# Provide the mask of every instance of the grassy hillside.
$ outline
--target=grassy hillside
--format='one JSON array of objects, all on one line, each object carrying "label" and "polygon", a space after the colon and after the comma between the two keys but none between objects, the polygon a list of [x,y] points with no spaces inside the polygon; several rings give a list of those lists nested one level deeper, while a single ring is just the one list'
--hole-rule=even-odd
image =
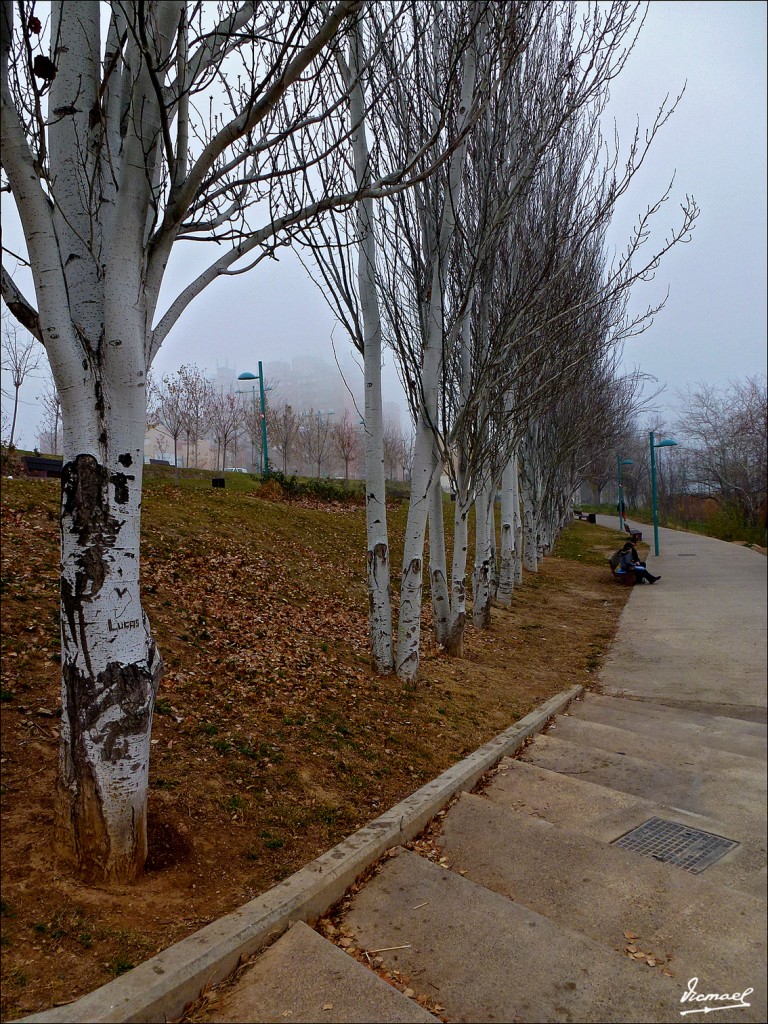
[{"label": "grassy hillside", "polygon": [[[58,481],[2,481],[2,919],[4,1020],[70,999],[102,983],[271,886],[517,720],[549,696],[577,682],[589,684],[609,643],[628,590],[614,585],[603,559],[619,536],[581,522],[568,531],[567,557],[553,557],[516,592],[512,611],[495,610],[491,631],[468,629],[466,659],[450,662],[431,642],[429,608],[425,609],[423,673],[417,687],[371,674],[368,662],[364,511],[360,504],[281,500],[279,488],[242,477],[215,491],[204,476],[183,475],[179,487],[168,473],[153,473],[145,484],[142,551],[143,596],[165,663],[153,730],[147,873],[134,888],[84,887],[52,861],[51,842],[59,708],[58,595]],[[406,507],[395,503],[390,510],[393,567],[399,567]]]}]

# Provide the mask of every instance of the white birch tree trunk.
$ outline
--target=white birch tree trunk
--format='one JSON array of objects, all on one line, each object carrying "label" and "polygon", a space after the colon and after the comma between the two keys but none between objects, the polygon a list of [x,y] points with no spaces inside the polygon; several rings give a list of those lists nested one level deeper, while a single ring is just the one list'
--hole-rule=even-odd
[{"label": "white birch tree trunk", "polygon": [[479,628],[489,628],[491,620],[491,582],[492,570],[491,561],[490,516],[494,493],[493,482],[487,479],[478,491],[475,503],[476,538],[475,543],[475,558],[473,576],[473,624]]},{"label": "white birch tree trunk", "polygon": [[492,480],[488,514],[488,545],[490,572],[490,595],[491,601],[495,600],[498,592],[499,580],[499,571],[496,526],[496,485]]},{"label": "white birch tree trunk", "polygon": [[463,474],[460,473],[454,513],[454,542],[451,575],[451,601],[449,629],[446,639],[446,649],[449,655],[456,657],[463,656],[464,647],[463,643],[466,620],[466,579],[468,548],[468,533],[469,511],[471,506]]},{"label": "white birch tree trunk", "polygon": [[[367,197],[357,203],[358,265],[358,287],[364,334],[365,434],[367,566],[367,583],[369,599],[369,631],[373,666],[379,674],[391,673],[394,664],[384,454],[384,436],[381,375],[381,321],[375,277],[376,248],[373,218],[373,201]],[[355,25],[350,46],[350,72],[354,83],[350,97],[350,117],[353,128],[352,143],[356,183],[359,188],[368,181],[369,159],[364,119],[365,100],[359,75],[362,65],[362,27],[359,20]]]},{"label": "white birch tree trunk", "polygon": [[540,431],[538,422],[534,421],[529,426],[522,453],[522,463],[520,475],[520,481],[523,515],[523,565],[526,570],[534,573],[538,571],[539,551],[539,523],[541,511],[540,504],[542,479],[539,464],[540,455],[538,448]]},{"label": "white birch tree trunk", "polygon": [[554,529],[554,521],[552,517],[554,514],[554,509],[540,521],[539,561],[543,560],[551,551],[553,545]]},{"label": "white birch tree trunk", "polygon": [[[52,367],[62,399],[64,434],[61,525],[62,557],[61,594],[62,618],[62,716],[60,762],[56,814],[56,840],[59,851],[89,879],[131,880],[141,873],[147,855],[146,816],[152,714],[162,663],[141,605],[139,589],[139,539],[146,405],[144,346],[146,323],[142,283],[137,279],[141,265],[114,240],[99,307],[103,310],[103,335],[92,337],[88,352],[99,352],[76,383],[72,381],[72,365],[54,360]],[[70,324],[80,310],[76,307],[57,316],[50,310],[46,322]]]},{"label": "white birch tree trunk", "polygon": [[434,630],[437,643],[445,647],[448,639],[450,616],[450,599],[447,576],[442,489],[440,483],[440,468],[438,465],[430,497],[429,520],[429,545],[430,559],[429,566]]},{"label": "white birch tree trunk", "polygon": [[[413,679],[418,675],[422,597],[423,555],[430,496],[435,474],[440,472],[433,455],[438,417],[438,393],[442,364],[444,291],[449,250],[455,229],[455,215],[463,169],[466,146],[465,140],[455,150],[450,161],[437,244],[429,247],[434,254],[430,283],[421,379],[421,399],[416,426],[410,500],[404,547],[396,668],[398,676],[405,680]],[[461,112],[464,117],[468,116],[475,83],[477,55],[474,43],[466,46],[462,64]]]},{"label": "white birch tree trunk", "polygon": [[516,454],[513,461],[512,492],[512,506],[514,541],[514,580],[515,586],[521,586],[523,582],[523,524],[520,503],[519,474],[519,462]]},{"label": "white birch tree trunk", "polygon": [[[52,28],[58,71],[50,87],[49,106],[59,113],[49,128],[50,179],[57,189],[55,204],[44,195],[19,119],[4,90],[2,110],[3,163],[20,210],[37,298],[39,333],[47,351],[61,403],[64,438],[61,517],[62,720],[55,815],[55,844],[60,855],[75,865],[87,881],[130,880],[142,872],[146,855],[146,813],[151,721],[161,662],[139,599],[139,537],[146,398],[148,317],[145,295],[147,213],[159,127],[156,102],[143,103],[139,133],[110,139],[112,163],[98,162],[104,124],[93,118],[90,104],[99,89],[99,8],[97,4],[52,4]],[[175,14],[168,6],[157,19],[157,40],[166,45]],[[145,68],[132,81],[135,93],[146,97],[155,92]]]},{"label": "white birch tree trunk", "polygon": [[[502,607],[510,607],[515,584],[515,560],[516,546],[515,499],[517,495],[516,480],[516,461],[514,456],[508,460],[502,474],[501,501],[501,530],[499,583],[497,597]],[[519,520],[519,508],[516,516]]]},{"label": "white birch tree trunk", "polygon": [[[447,653],[454,657],[462,657],[464,650],[464,633],[466,622],[466,583],[468,548],[468,525],[471,502],[469,491],[465,439],[460,437],[457,448],[456,485],[453,532],[454,538],[451,578],[450,609],[449,625],[445,645]],[[471,322],[470,313],[474,296],[473,290],[468,297],[467,309],[461,327],[460,396],[460,407],[457,411],[458,416],[466,408],[471,384]]]},{"label": "white birch tree trunk", "polygon": [[[152,715],[162,664],[140,601],[139,584],[140,513],[146,404],[142,385],[109,388],[92,379],[66,396],[61,522],[62,562],[61,588],[62,698],[60,761],[56,807],[56,842],[60,854],[75,864],[86,879],[130,880],[142,871],[147,852],[146,813]],[[96,452],[89,438],[104,439]]]},{"label": "white birch tree trunk", "polygon": [[523,526],[522,530],[523,536],[523,565],[526,570],[533,573],[538,572],[538,548],[536,504],[531,483],[524,476],[522,483]]},{"label": "white birch tree trunk", "polygon": [[365,387],[365,448],[366,482],[367,582],[369,601],[369,626],[372,662],[376,671],[381,674],[390,674],[394,665],[389,554],[383,445],[383,426],[381,380],[381,349],[380,330],[376,330],[376,340],[369,344],[367,339],[364,357]]},{"label": "white birch tree trunk", "polygon": [[[417,423],[414,447],[414,459],[411,480],[411,492],[404,544],[396,668],[399,678],[406,680],[414,679],[418,673],[420,641],[423,576],[423,560],[427,521],[434,475],[436,470],[433,454],[433,438],[432,429],[422,412]],[[439,352],[433,350],[429,355],[429,362],[424,368],[424,393],[436,395],[439,359]]]}]

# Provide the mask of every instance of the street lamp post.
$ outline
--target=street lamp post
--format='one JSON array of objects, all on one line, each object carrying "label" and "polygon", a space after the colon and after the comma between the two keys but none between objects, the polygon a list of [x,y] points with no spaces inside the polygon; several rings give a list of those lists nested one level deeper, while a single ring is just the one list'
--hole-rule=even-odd
[{"label": "street lamp post", "polygon": [[618,506],[620,525],[620,530],[623,531],[625,522],[624,511],[623,491],[621,479],[621,467],[624,465],[634,465],[633,460],[629,459],[622,459],[620,454],[617,454],[618,499]]},{"label": "street lamp post", "polygon": [[[262,452],[262,475],[269,475],[269,468],[267,444],[266,410],[265,399],[265,392],[262,363],[260,360],[258,363],[258,376],[246,371],[238,375],[238,380],[254,380],[258,379],[259,383],[260,406],[261,416]],[[254,413],[255,411],[255,385],[252,389],[254,398]]]},{"label": "street lamp post", "polygon": [[653,528],[654,530],[654,550],[655,556],[659,556],[658,517],[656,480],[655,451],[656,448],[676,446],[677,442],[671,439],[667,439],[655,444],[655,438],[654,431],[649,431],[651,476]]}]

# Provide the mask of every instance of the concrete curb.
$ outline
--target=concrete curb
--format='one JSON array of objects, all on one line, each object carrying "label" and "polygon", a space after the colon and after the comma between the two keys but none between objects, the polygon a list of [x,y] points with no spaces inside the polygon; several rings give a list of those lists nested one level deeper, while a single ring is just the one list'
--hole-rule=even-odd
[{"label": "concrete curb", "polygon": [[579,685],[554,697],[457,764],[273,888],[165,950],[119,978],[65,1006],[19,1019],[27,1022],[71,1022],[81,1024],[151,1024],[179,1016],[204,988],[219,983],[235,968],[242,957],[248,957],[278,938],[294,921],[314,921],[339,899],[356,879],[389,849],[415,837],[457,792],[471,790],[485,772],[510,755],[583,691]]}]

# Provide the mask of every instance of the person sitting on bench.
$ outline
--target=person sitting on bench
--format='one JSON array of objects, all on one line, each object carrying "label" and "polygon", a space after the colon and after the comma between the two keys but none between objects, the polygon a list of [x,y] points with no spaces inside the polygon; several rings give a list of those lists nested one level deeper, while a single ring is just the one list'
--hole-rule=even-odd
[{"label": "person sitting on bench", "polygon": [[631,541],[627,541],[623,546],[620,553],[620,568],[624,571],[635,571],[635,583],[640,583],[646,580],[651,584],[657,582],[662,577],[652,575],[647,569],[646,564],[639,559],[638,553]]}]

